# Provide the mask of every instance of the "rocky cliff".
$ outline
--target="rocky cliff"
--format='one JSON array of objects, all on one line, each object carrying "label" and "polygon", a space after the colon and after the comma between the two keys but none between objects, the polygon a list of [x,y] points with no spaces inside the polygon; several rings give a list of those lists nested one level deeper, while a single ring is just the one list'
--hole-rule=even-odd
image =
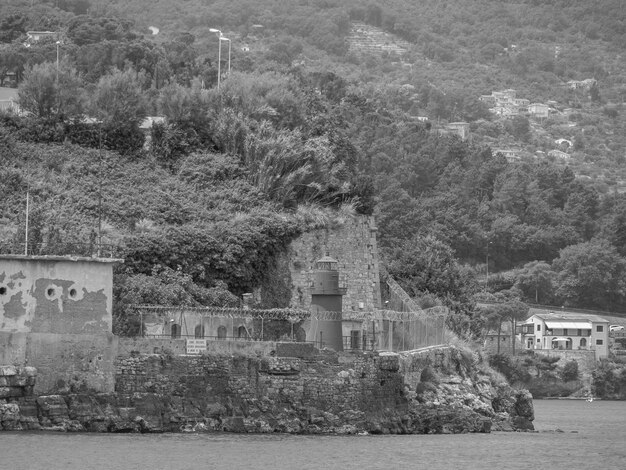
[{"label": "rocky cliff", "polygon": [[116,392],[108,394],[81,392],[62,395],[32,396],[35,373],[32,368],[0,367],[0,428],[5,430],[36,429],[107,432],[221,431],[240,432],[332,433],[343,434],[364,433],[439,433],[488,432],[492,430],[531,430],[533,417],[532,399],[528,392],[512,390],[485,365],[476,354],[453,347],[445,347],[398,354],[388,353],[339,354],[324,352],[302,354],[298,357],[226,355],[176,356],[164,354],[118,356],[116,367]]}]

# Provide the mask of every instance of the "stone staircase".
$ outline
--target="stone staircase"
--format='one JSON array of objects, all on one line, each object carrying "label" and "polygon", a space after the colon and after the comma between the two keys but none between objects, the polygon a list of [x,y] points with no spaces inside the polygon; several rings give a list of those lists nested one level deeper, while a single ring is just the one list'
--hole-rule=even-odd
[{"label": "stone staircase", "polygon": [[378,28],[362,23],[354,23],[350,34],[347,39],[350,51],[363,52],[388,52],[392,54],[401,55],[407,52],[410,47],[410,43],[406,41],[399,39],[393,35],[385,32]]}]

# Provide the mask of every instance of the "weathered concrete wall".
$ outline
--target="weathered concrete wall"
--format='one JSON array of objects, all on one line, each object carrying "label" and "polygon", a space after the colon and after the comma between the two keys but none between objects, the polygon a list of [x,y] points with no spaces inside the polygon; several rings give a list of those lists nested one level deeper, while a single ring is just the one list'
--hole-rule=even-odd
[{"label": "weathered concrete wall", "polygon": [[93,334],[112,331],[112,268],[115,260],[34,256],[0,255],[0,331],[17,332]]},{"label": "weathered concrete wall", "polygon": [[289,249],[290,269],[292,284],[292,296],[291,305],[295,307],[308,308],[311,302],[307,273],[314,269],[316,261],[323,257],[327,252],[338,261],[338,268],[341,280],[345,280],[347,292],[343,297],[343,311],[358,310],[372,310],[380,307],[379,268],[375,221],[373,217],[360,216],[345,221],[342,226],[308,232],[292,242]]},{"label": "weathered concrete wall", "polygon": [[39,372],[35,392],[40,395],[66,393],[81,391],[100,392],[110,392],[114,390],[114,362],[117,355],[117,337],[111,334],[103,335],[64,335],[36,333],[0,333],[0,364],[26,365],[35,367]]}]

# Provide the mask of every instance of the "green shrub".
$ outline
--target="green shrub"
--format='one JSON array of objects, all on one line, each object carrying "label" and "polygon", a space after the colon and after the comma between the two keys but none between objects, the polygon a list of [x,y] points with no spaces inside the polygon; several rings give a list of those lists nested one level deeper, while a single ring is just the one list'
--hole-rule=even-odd
[{"label": "green shrub", "polygon": [[512,384],[520,382],[528,382],[530,379],[530,375],[526,368],[517,360],[505,354],[494,354],[489,357],[489,365],[501,373],[502,373],[509,383]]},{"label": "green shrub", "polygon": [[562,379],[566,382],[571,382],[569,381],[577,380],[579,376],[579,369],[578,364],[574,359],[565,364],[562,371],[561,370],[561,375]]}]

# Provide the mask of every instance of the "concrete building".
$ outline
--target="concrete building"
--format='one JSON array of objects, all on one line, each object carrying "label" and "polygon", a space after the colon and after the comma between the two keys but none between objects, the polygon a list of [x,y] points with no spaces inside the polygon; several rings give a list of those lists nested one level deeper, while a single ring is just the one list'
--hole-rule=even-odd
[{"label": "concrete building", "polygon": [[561,161],[568,161],[571,159],[571,155],[565,152],[558,150],[555,149],[548,152],[548,156],[549,156]]},{"label": "concrete building", "polygon": [[20,114],[20,110],[19,106],[17,102],[18,98],[18,92],[17,88],[0,87],[0,111],[11,112],[16,114]]},{"label": "concrete building", "polygon": [[113,265],[122,260],[55,256],[0,255],[0,332],[77,334],[110,333],[112,329],[112,303]]},{"label": "concrete building", "polygon": [[469,123],[465,122],[453,122],[446,125],[445,129],[451,133],[459,136],[462,140],[466,140],[469,136],[470,132],[470,128]]},{"label": "concrete building", "polygon": [[540,103],[533,103],[528,105],[528,111],[531,116],[535,118],[541,119],[548,118],[549,114],[549,109],[548,105]]},{"label": "concrete building", "polygon": [[530,350],[568,351],[574,350],[583,351],[594,351],[596,360],[608,357],[609,337],[609,321],[595,315],[578,313],[558,312],[535,313],[523,323],[517,325],[517,332],[525,349]]},{"label": "concrete building", "polygon": [[504,156],[509,163],[517,162],[521,160],[521,151],[518,149],[499,149],[495,148],[497,149],[492,149],[492,153],[495,154],[500,154]]},{"label": "concrete building", "polygon": [[71,390],[91,390],[99,392],[112,392],[114,388],[114,364],[117,338],[112,334],[112,301],[113,265],[123,260],[56,256],[5,255],[0,255],[0,364],[9,364],[17,366],[32,366],[39,370],[34,392],[42,394],[66,393]]}]

